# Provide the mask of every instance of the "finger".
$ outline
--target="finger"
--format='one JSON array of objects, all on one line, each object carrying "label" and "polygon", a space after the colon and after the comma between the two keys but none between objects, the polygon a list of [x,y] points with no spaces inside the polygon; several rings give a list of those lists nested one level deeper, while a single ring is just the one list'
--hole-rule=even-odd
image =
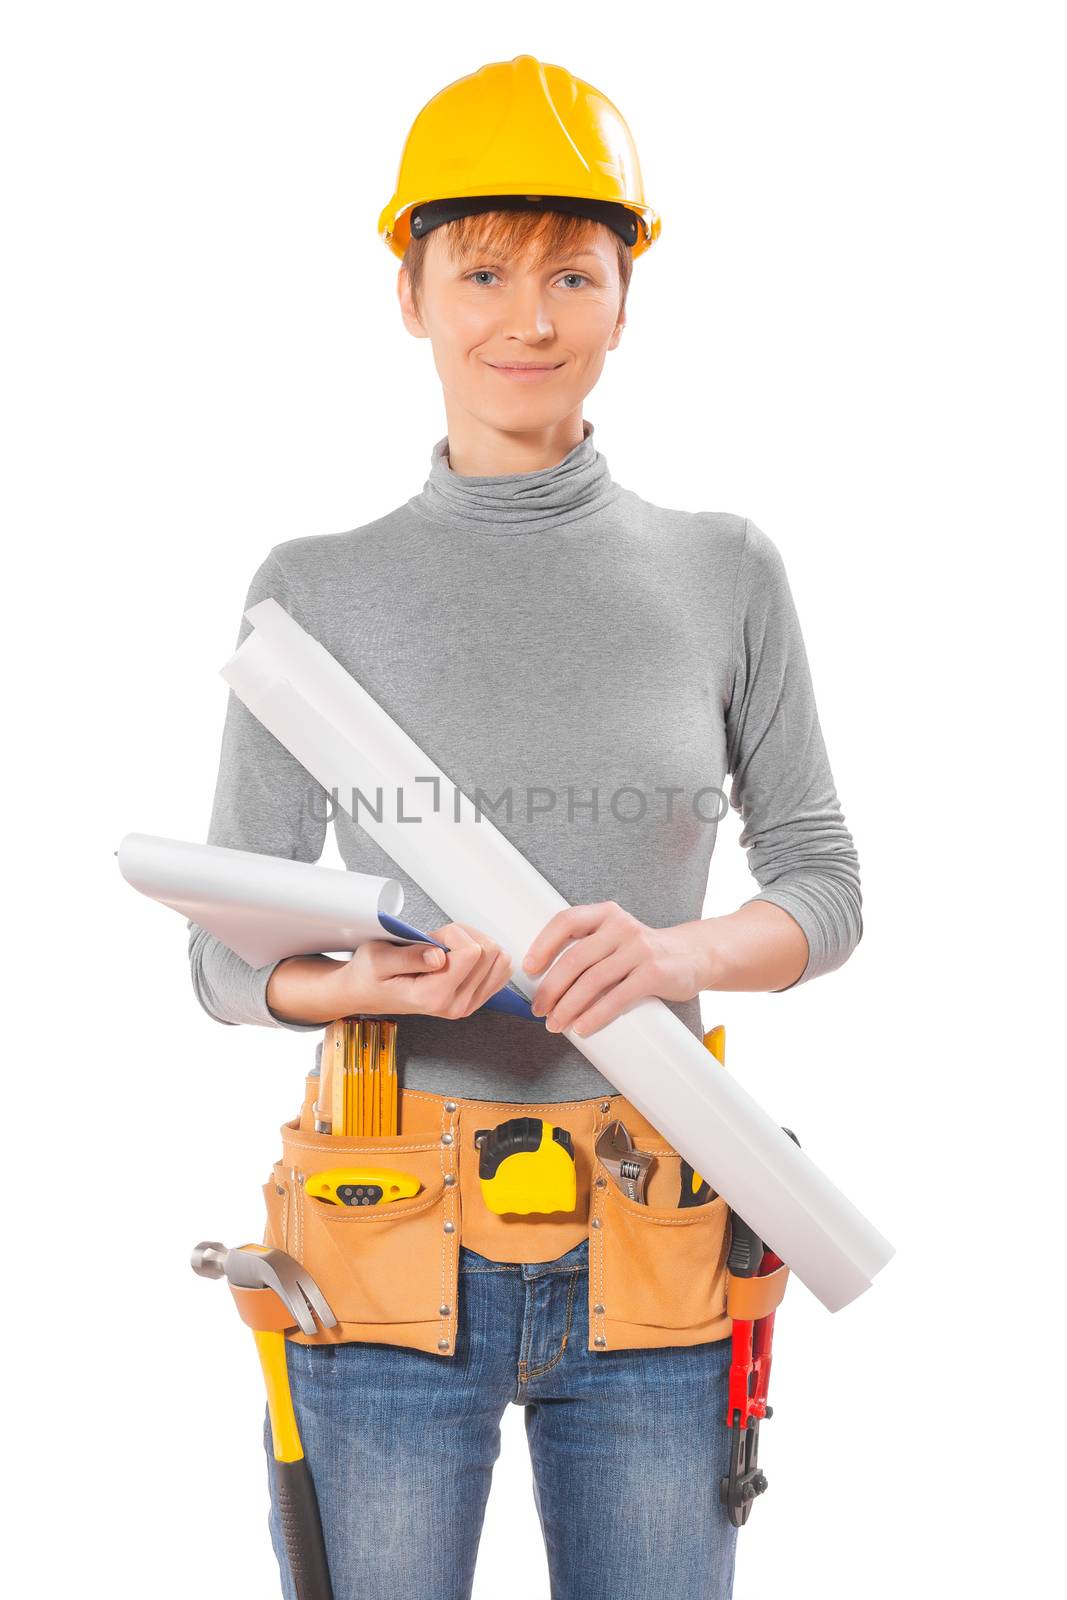
[{"label": "finger", "polygon": [[402,946],[395,945],[384,942],[375,964],[375,976],[383,978],[413,974],[418,972],[439,970],[445,962],[446,953],[439,948],[421,943]]},{"label": "finger", "polygon": [[523,969],[529,973],[537,972],[547,965],[566,943],[591,931],[601,923],[607,907],[601,903],[566,908],[556,913],[532,942],[523,961]]},{"label": "finger", "polygon": [[626,979],[606,993],[587,1010],[575,1018],[569,1030],[579,1037],[587,1037],[623,1013],[640,1000],[649,997],[650,991],[639,970],[635,969]]},{"label": "finger", "polygon": [[471,1009],[476,1010],[496,993],[507,985],[512,974],[513,966],[510,956],[504,951],[500,951],[499,955],[481,985],[472,998]]},{"label": "finger", "polygon": [[[446,952],[434,947],[422,947],[423,959],[427,964],[420,973],[417,962],[405,972],[399,972],[394,979],[406,1003],[430,1015],[438,1014],[438,1008],[450,1005],[455,998],[477,980],[484,954],[480,946],[472,942],[468,948]],[[474,962],[473,972],[464,972],[462,968]]]},{"label": "finger", "polygon": [[449,947],[445,964],[439,970],[444,974],[453,977],[457,983],[467,980],[484,954],[484,947],[480,938],[474,936],[476,932],[461,924],[451,923],[434,932],[434,936],[439,938],[441,943]]},{"label": "finger", "polygon": [[474,931],[463,924],[455,923],[448,923],[438,928],[429,930],[429,936],[450,949],[456,948],[465,949],[478,942],[472,935]]},{"label": "finger", "polygon": [[612,953],[617,947],[617,942],[606,930],[602,929],[580,939],[555,960],[536,990],[530,1005],[535,1016],[547,1015],[584,971]]},{"label": "finger", "polygon": [[462,1005],[468,1005],[472,996],[484,981],[501,951],[497,943],[479,930],[464,924],[455,924],[456,940],[463,939],[467,942],[460,950],[467,959],[458,965],[451,975],[446,968],[445,976],[453,976],[454,980],[449,999]]},{"label": "finger", "polygon": [[614,952],[609,956],[590,967],[566,992],[546,1016],[545,1025],[549,1032],[561,1032],[570,1027],[605,991],[618,985],[634,970],[631,959],[624,952]]},{"label": "finger", "polygon": [[455,990],[453,997],[459,1004],[469,1009],[474,1009],[476,997],[480,996],[492,980],[494,972],[500,963],[507,963],[507,958],[502,950],[491,943],[489,950],[483,950],[481,958],[476,967]]}]

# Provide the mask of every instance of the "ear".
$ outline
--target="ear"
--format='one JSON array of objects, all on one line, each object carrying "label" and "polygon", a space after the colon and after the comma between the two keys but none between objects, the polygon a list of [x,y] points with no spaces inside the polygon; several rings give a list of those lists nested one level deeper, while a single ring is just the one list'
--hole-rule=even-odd
[{"label": "ear", "polygon": [[410,279],[406,267],[402,264],[398,270],[397,285],[397,294],[403,322],[408,331],[416,338],[425,338],[429,336],[420,316],[411,292]]},{"label": "ear", "polygon": [[622,332],[626,324],[626,320],[625,313],[621,313],[607,347],[608,350],[614,350],[620,343]]}]

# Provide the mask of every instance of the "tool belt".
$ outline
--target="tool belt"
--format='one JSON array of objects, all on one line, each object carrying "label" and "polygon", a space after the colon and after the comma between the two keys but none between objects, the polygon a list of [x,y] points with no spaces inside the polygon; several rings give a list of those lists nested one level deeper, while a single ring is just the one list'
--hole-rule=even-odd
[{"label": "tool belt", "polygon": [[[680,1207],[684,1160],[623,1095],[613,1094],[565,1103],[519,1104],[448,1096],[398,1087],[398,1135],[347,1137],[315,1132],[319,1074],[308,1074],[301,1115],[281,1127],[282,1155],[263,1187],[267,1216],[263,1244],[286,1251],[309,1272],[338,1319],[335,1326],[310,1335],[294,1329],[285,1336],[303,1345],[348,1342],[388,1343],[451,1357],[456,1342],[460,1246],[503,1264],[552,1261],[588,1238],[588,1349],[596,1351],[690,1345],[727,1337],[733,1329],[728,1304],[729,1206],[718,1194],[700,1204]],[[480,1150],[475,1136],[517,1116],[542,1120],[569,1135],[574,1158],[576,1205],[570,1212],[501,1214],[486,1204],[479,1174]],[[326,1173],[346,1168],[400,1169],[420,1181],[418,1192],[385,1205],[325,1204],[315,1193]],[[621,1119],[641,1151],[654,1156],[641,1201],[628,1197],[595,1154],[597,1138],[614,1119]]]}]

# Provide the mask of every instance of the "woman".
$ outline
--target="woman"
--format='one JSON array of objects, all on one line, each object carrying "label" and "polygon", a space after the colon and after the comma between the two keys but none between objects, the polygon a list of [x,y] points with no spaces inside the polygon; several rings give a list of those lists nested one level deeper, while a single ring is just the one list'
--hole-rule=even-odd
[{"label": "woman", "polygon": [[[619,1099],[573,1042],[654,994],[699,1035],[701,989],[782,991],[842,965],[862,935],[859,872],[822,741],[804,647],[780,555],[747,518],[657,508],[615,482],[581,409],[622,333],[632,262],[658,235],[625,123],[607,100],[562,70],[522,55],[449,85],[416,119],[381,231],[402,262],[397,285],[405,328],[431,343],[448,423],[421,491],[383,518],[347,533],[294,539],[272,548],[253,580],[245,606],[271,595],[323,644],[467,794],[491,796],[491,818],[569,902],[522,957],[526,974],[542,974],[530,1020],[480,1009],[513,972],[509,956],[476,928],[452,923],[343,811],[333,821],[347,867],[401,879],[407,917],[449,946],[449,953],[371,941],[346,962],[312,954],[255,970],[194,924],[189,948],[196,994],[217,1020],[312,1030],[356,1012],[398,1016],[404,1094],[453,1109],[576,1112]],[[294,1403],[318,1498],[337,1600],[396,1592],[468,1597],[505,1404],[523,1403],[553,1597],[720,1597],[732,1594],[736,1532],[718,1498],[727,1463],[728,1320],[619,1334],[589,1277],[588,1239],[559,1254],[458,1250],[458,1305],[443,1305],[439,1354],[390,1342],[287,1343]],[[209,841],[312,862],[320,856],[327,825],[326,795],[231,694]],[[759,893],[730,915],[700,918],[726,774]],[[269,1427],[273,1538],[287,1597],[295,1594],[278,1521]],[[671,1218],[662,1186],[653,1213]],[[498,129],[488,148],[471,130]]]}]

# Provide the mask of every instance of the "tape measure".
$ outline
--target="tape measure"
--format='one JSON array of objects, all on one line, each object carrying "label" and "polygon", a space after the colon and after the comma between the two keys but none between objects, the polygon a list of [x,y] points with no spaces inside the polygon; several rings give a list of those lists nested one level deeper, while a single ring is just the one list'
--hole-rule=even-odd
[{"label": "tape measure", "polygon": [[572,1212],[576,1205],[576,1174],[572,1136],[567,1130],[535,1117],[515,1117],[489,1129],[475,1131],[474,1142],[479,1151],[479,1182],[486,1206],[496,1214]]},{"label": "tape measure", "polygon": [[396,1170],[367,1167],[336,1168],[308,1176],[305,1183],[306,1194],[320,1201],[341,1206],[365,1206],[386,1203],[413,1196],[421,1189],[421,1182],[411,1174]]}]

